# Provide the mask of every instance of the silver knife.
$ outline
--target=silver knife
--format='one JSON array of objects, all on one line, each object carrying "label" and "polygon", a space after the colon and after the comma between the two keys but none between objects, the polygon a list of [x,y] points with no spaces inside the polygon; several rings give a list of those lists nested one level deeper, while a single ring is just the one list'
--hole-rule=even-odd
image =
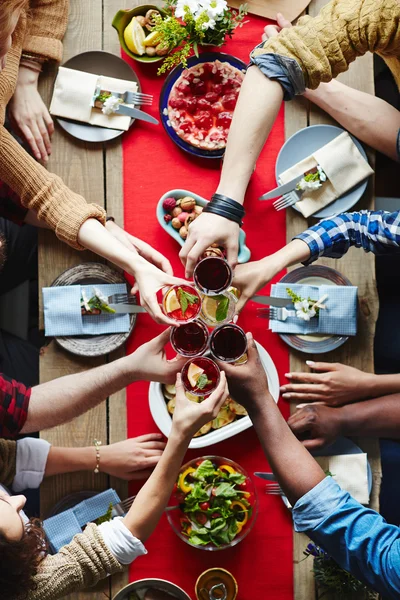
[{"label": "silver knife", "polygon": [[271,481],[276,481],[276,478],[274,474],[273,473],[255,472],[254,471],[254,476],[256,476],[264,480]]},{"label": "silver knife", "polygon": [[259,200],[266,200],[278,197],[283,195],[295,189],[298,182],[304,177],[304,173],[303,173],[285,184],[281,185],[260,197]]},{"label": "silver knife", "polygon": [[117,108],[114,114],[120,114],[125,115],[154,124],[159,124],[159,121],[147,113],[139,109],[120,104]]},{"label": "silver knife", "polygon": [[117,304],[110,304],[109,306],[117,313],[129,313],[133,314],[140,313],[146,313],[147,311],[142,306],[133,304],[124,304],[121,303]]},{"label": "silver knife", "polygon": [[282,298],[269,296],[257,295],[253,295],[250,299],[255,302],[260,304],[273,306],[280,307],[286,307],[291,304],[292,304],[292,300],[289,298]]}]

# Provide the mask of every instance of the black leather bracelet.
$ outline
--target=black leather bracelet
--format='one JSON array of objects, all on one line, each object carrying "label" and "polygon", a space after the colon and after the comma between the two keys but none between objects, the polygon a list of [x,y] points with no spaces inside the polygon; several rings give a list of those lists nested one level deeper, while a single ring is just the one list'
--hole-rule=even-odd
[{"label": "black leather bracelet", "polygon": [[245,211],[242,205],[238,202],[222,194],[216,193],[214,193],[211,199],[212,201],[215,200],[220,201],[228,205],[233,209],[237,210],[243,217],[245,213]]},{"label": "black leather bracelet", "polygon": [[242,219],[245,215],[245,211],[243,210],[240,211],[234,207],[230,204],[218,199],[213,199],[211,202],[212,206],[220,208],[225,211],[228,212],[233,215],[240,219]]},{"label": "black leather bracelet", "polygon": [[213,202],[209,202],[203,210],[204,213],[208,213],[215,214],[222,217],[226,218],[237,223],[241,227],[243,224],[242,219],[238,216],[226,211],[220,206],[213,205]]}]

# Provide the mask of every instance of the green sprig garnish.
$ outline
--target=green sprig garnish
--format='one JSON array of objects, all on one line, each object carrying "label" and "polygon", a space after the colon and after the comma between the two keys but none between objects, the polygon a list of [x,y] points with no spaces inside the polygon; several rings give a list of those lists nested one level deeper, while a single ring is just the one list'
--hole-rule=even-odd
[{"label": "green sprig garnish", "polygon": [[197,380],[196,385],[197,388],[200,389],[204,389],[205,386],[211,383],[211,379],[210,381],[205,373],[202,373]]},{"label": "green sprig garnish", "polygon": [[102,103],[104,103],[107,99],[111,97],[113,95],[110,93],[101,93],[96,97],[96,101],[98,101]]},{"label": "green sprig garnish", "polygon": [[96,519],[95,523],[98,525],[102,524],[102,523],[111,521],[112,517],[113,505],[114,504],[110,503],[107,511],[105,514],[97,519]]},{"label": "green sprig garnish", "polygon": [[227,317],[229,306],[229,299],[227,296],[221,295],[215,298],[218,302],[217,306],[216,315],[216,321],[219,322],[224,321]]},{"label": "green sprig garnish", "polygon": [[177,291],[179,304],[180,304],[182,312],[184,316],[188,307],[189,306],[195,304],[199,302],[199,298],[195,295],[188,292],[187,292],[180,287]]}]

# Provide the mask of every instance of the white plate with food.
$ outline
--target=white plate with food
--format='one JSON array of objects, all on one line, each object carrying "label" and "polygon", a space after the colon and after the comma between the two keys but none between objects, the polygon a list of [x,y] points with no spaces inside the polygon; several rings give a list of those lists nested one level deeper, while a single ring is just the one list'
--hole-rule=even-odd
[{"label": "white plate with food", "polygon": [[[203,427],[197,436],[192,439],[189,448],[193,449],[206,447],[227,439],[251,427],[252,423],[244,408],[231,399],[221,410],[217,418]],[[149,389],[149,405],[152,416],[156,424],[165,436],[169,437],[172,424],[172,417],[174,405],[173,401],[175,392],[174,386],[164,386],[159,383],[151,382]],[[274,400],[278,402],[280,388],[278,374],[273,360],[261,344],[256,342],[262,364],[268,379],[269,389]],[[192,397],[193,401],[198,401],[198,397]]]}]

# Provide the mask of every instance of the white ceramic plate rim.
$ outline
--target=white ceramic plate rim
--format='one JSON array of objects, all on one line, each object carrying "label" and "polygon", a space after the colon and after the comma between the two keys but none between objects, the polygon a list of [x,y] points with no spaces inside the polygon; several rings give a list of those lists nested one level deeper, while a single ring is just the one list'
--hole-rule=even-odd
[{"label": "white ceramic plate rim", "polygon": [[[168,438],[170,433],[172,424],[172,420],[167,410],[166,403],[162,391],[162,383],[151,382],[149,388],[149,405],[152,416],[156,424],[163,434]],[[249,417],[246,416],[233,423],[198,438],[193,438],[189,446],[190,449],[202,448],[218,443],[235,435],[251,427],[252,423]],[[262,364],[267,375],[270,392],[275,401],[278,402],[280,390],[278,374],[274,363],[269,354],[262,345],[256,342]]]}]

